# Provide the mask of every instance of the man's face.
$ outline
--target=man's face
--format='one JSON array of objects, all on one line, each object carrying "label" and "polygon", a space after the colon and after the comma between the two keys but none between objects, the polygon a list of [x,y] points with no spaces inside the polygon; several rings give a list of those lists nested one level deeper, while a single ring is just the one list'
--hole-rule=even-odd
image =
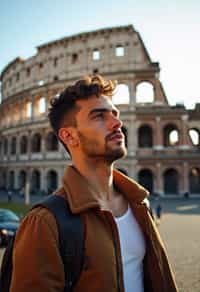
[{"label": "man's face", "polygon": [[105,161],[112,162],[122,157],[126,154],[126,150],[124,140],[124,136],[121,130],[122,123],[119,118],[119,112],[110,99],[106,97],[102,96],[98,98],[94,96],[86,100],[81,100],[77,101],[77,105],[80,109],[76,115],[77,128],[76,128],[79,139],[80,145],[80,149],[86,157],[97,159],[104,159]]}]

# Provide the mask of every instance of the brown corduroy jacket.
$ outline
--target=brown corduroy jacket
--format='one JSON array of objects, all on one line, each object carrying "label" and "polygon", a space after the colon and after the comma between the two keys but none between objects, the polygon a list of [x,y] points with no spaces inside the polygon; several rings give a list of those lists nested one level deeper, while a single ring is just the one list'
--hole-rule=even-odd
[{"label": "brown corduroy jacket", "polygon": [[[90,188],[87,182],[73,166],[69,166],[65,172],[63,180],[63,187],[56,193],[65,197],[69,204],[72,213],[80,213],[82,222],[84,226],[85,249],[84,258],[84,266],[79,279],[74,289],[74,292],[124,292],[122,263],[118,231],[111,211],[101,209],[94,195],[94,190]],[[18,231],[14,245],[13,260],[13,271],[10,292],[63,292],[64,284],[64,274],[62,260],[59,253],[58,240],[58,233],[56,223],[52,214],[47,210],[43,208],[36,208],[31,211],[23,221]],[[146,206],[143,201],[147,195],[147,191],[131,179],[123,175],[119,171],[114,171],[114,182],[116,186],[125,197],[129,203],[138,222],[143,232],[146,243],[146,253],[143,264],[144,268],[144,282],[145,292],[173,292],[178,291],[166,254],[166,252],[156,227],[150,216]]]}]

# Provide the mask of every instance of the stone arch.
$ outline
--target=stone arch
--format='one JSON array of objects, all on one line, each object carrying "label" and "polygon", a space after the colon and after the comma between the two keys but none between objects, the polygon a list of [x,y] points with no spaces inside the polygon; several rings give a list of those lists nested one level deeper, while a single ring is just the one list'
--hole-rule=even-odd
[{"label": "stone arch", "polygon": [[28,150],[28,140],[27,136],[23,135],[20,139],[20,153],[22,154],[26,154]]},{"label": "stone arch", "polygon": [[138,130],[138,143],[139,147],[144,148],[148,147],[152,147],[153,145],[153,134],[152,127],[148,125],[142,125]]},{"label": "stone arch", "polygon": [[33,170],[31,177],[31,184],[30,188],[32,193],[34,193],[40,190],[41,186],[41,175],[40,171],[35,169],[36,170]]},{"label": "stone arch", "polygon": [[163,129],[163,143],[165,147],[170,147],[175,146],[179,144],[180,137],[179,133],[178,128],[176,125],[172,124],[167,124]]},{"label": "stone arch", "polygon": [[52,131],[48,133],[46,137],[46,150],[49,151],[57,151],[58,149],[58,140],[55,134]]},{"label": "stone arch", "polygon": [[19,189],[21,189],[25,188],[27,177],[26,171],[25,170],[21,170],[19,173],[18,178],[18,183]]},{"label": "stone arch", "polygon": [[194,167],[190,169],[189,176],[189,189],[191,194],[200,194],[200,168],[198,167]]},{"label": "stone arch", "polygon": [[15,136],[11,138],[11,143],[10,147],[11,145],[10,151],[11,155],[17,154],[16,153],[16,148],[17,140]]},{"label": "stone arch", "polygon": [[138,179],[139,183],[143,186],[151,193],[153,193],[154,187],[154,178],[152,170],[151,170],[147,168],[143,168],[145,169],[141,169],[138,174]]},{"label": "stone arch", "polygon": [[47,173],[46,179],[47,181],[47,190],[48,194],[49,194],[56,190],[58,186],[58,175],[56,171],[54,170],[49,170]]},{"label": "stone arch", "polygon": [[129,86],[127,84],[123,83],[119,83],[116,88],[114,94],[112,98],[113,103],[116,104],[129,104],[130,100],[130,93]]},{"label": "stone arch", "polygon": [[139,103],[150,103],[154,102],[154,87],[152,83],[148,81],[142,81],[136,84],[136,102]]},{"label": "stone arch", "polygon": [[41,139],[42,141],[41,135],[40,133],[36,133],[32,136],[31,141],[31,150],[34,154],[35,153],[41,152]]},{"label": "stone arch", "polygon": [[200,145],[200,130],[196,128],[193,128],[189,129],[189,136],[191,140],[193,146],[195,146],[199,147]]},{"label": "stone arch", "polygon": [[179,194],[179,175],[177,170],[173,168],[166,169],[163,175],[164,187],[164,193],[167,195],[175,195]]}]

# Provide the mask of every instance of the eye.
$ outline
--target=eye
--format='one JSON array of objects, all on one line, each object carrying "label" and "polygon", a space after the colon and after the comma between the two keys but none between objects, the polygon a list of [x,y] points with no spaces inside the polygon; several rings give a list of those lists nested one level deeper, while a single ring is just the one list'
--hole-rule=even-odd
[{"label": "eye", "polygon": [[95,118],[99,119],[97,118],[103,118],[104,117],[103,113],[99,113],[95,115],[94,118],[97,119]]}]

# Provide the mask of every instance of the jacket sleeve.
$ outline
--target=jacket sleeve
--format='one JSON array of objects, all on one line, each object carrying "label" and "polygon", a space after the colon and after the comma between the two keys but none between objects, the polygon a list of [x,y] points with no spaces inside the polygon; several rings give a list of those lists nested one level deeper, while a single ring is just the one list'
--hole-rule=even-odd
[{"label": "jacket sleeve", "polygon": [[13,268],[10,292],[36,292],[40,291],[47,292],[63,292],[64,288],[64,271],[61,257],[60,256],[58,244],[58,234],[56,222],[52,214],[47,210],[43,208],[36,208],[24,219],[17,233],[14,245],[13,254]]}]

